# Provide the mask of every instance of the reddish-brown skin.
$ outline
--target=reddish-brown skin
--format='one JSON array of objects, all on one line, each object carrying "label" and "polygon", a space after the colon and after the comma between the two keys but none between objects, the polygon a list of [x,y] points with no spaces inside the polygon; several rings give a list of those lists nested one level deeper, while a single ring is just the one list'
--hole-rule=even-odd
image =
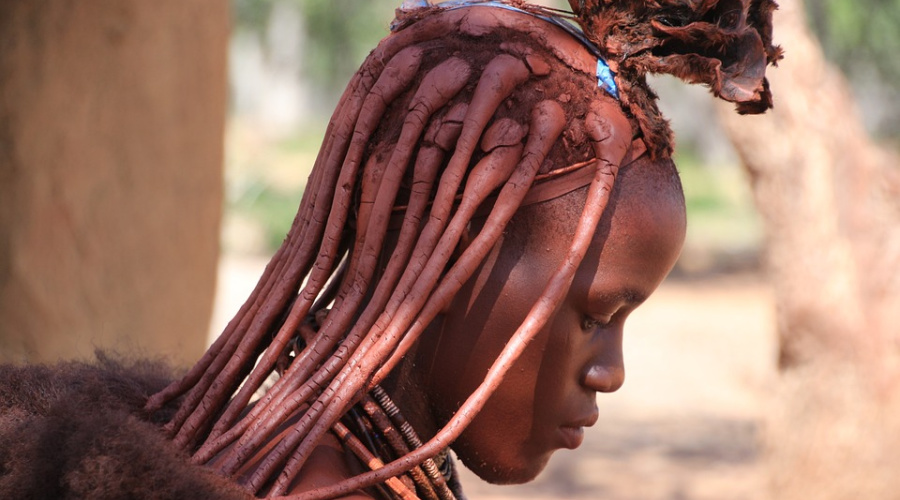
[{"label": "reddish-brown skin", "polygon": [[[635,184],[648,181],[637,176],[620,175],[620,196],[606,209],[613,212],[608,231],[597,231],[567,295],[545,327],[541,329],[480,412],[452,446],[466,466],[491,483],[517,483],[533,479],[556,449],[580,445],[581,428],[597,422],[596,392],[615,392],[625,378],[621,347],[625,318],[654,290],[675,263],[685,232],[684,206],[676,186],[670,184],[668,194],[634,189]],[[502,239],[479,269],[456,296],[449,310],[434,324],[416,354],[416,369],[435,414],[431,427],[448,419],[481,381],[503,347],[520,324],[565,254],[579,214],[569,214],[569,219],[533,227],[528,235]],[[544,205],[567,206],[563,198],[532,207],[528,210],[545,210]],[[597,321],[589,330],[583,328],[586,319]],[[583,191],[566,195],[584,200]],[[565,213],[565,208],[548,209],[553,214]],[[631,170],[645,165],[633,164]]]},{"label": "reddish-brown skin", "polygon": [[[303,499],[354,496],[378,482],[399,492],[413,484],[426,498],[449,498],[429,461],[430,480],[415,468],[454,443],[464,460],[491,481],[506,482],[530,479],[554,449],[577,445],[580,426],[593,418],[586,402],[594,392],[614,390],[621,382],[621,323],[626,313],[651,292],[671,266],[683,233],[683,207],[672,175],[670,134],[642,77],[647,70],[669,71],[690,81],[709,83],[717,95],[739,103],[742,111],[760,111],[771,104],[761,68],[779,57],[768,30],[772,1],[706,0],[673,10],[676,0],[575,2],[583,26],[617,73],[621,102],[596,89],[596,57],[568,33],[535,17],[492,7],[400,11],[400,29],[377,46],[348,87],[333,118],[292,230],[249,300],[220,339],[186,378],[151,398],[146,409],[153,411],[185,395],[167,429],[177,445],[258,495],[300,492]],[[384,381],[423,439],[403,429],[406,443],[392,442],[396,457],[379,461],[338,421],[344,417],[369,425],[347,411]],[[569,207],[525,236],[515,221],[557,204]],[[613,314],[612,326],[579,337],[574,328],[586,316]],[[281,376],[258,402],[250,406],[250,397],[274,371]],[[370,422],[388,434],[386,419],[370,404]],[[359,458],[345,461],[332,432]],[[509,430],[515,439],[492,441],[497,429]],[[616,186],[619,168],[626,166],[627,185]],[[629,299],[604,313],[615,294]],[[504,250],[518,234],[518,253]],[[337,470],[324,485],[320,471]],[[522,210],[522,203],[547,202]],[[464,377],[449,376],[463,366]],[[375,470],[365,473],[358,459]]]},{"label": "reddish-brown skin", "polygon": [[[551,106],[537,107],[531,129],[544,131],[531,136],[535,139],[527,144],[525,158],[534,158],[533,165],[524,168],[533,177],[550,147],[554,138],[558,136],[562,126],[560,116],[543,110],[547,108],[556,109]],[[461,430],[459,422],[457,422],[458,431],[450,431],[440,439],[436,439],[409,455],[404,465],[396,464],[396,468],[404,468],[419,463],[427,457],[437,453]],[[442,251],[436,251],[422,275],[418,277],[417,284],[433,282],[439,277],[430,275],[439,273],[438,269],[446,263],[450,256],[450,246],[445,243]],[[379,366],[386,355],[390,353],[390,341],[398,337],[400,332],[387,331],[377,356],[371,356],[362,360],[358,369],[364,372],[370,372]],[[365,380],[347,378],[336,379],[331,387],[338,394],[334,396],[339,402],[348,401],[357,390],[365,385]],[[276,491],[281,492],[286,488],[297,472],[305,457],[298,457],[289,462],[281,476],[281,480]],[[411,316],[424,302],[424,293],[419,293],[415,287],[411,294],[411,300],[405,303],[406,309],[401,309],[397,317],[402,319],[405,314]],[[446,231],[440,241],[450,239],[454,246],[459,237],[460,228]],[[442,307],[441,302],[447,301],[446,295],[442,296],[440,286],[431,297],[437,301],[436,309]],[[332,405],[329,412],[336,416],[347,409],[338,405]],[[488,251],[484,244],[478,245],[473,244],[468,250],[474,252]],[[515,191],[522,191],[517,195],[520,199],[524,194],[526,183],[520,180]],[[458,279],[450,279],[451,287],[457,290],[463,281]],[[498,201],[498,206],[505,207],[511,212],[510,207],[515,205]],[[475,406],[483,402],[484,394],[474,401]],[[346,373],[353,373],[354,367],[350,366],[344,369]],[[464,257],[457,262],[458,267],[464,265]],[[472,256],[480,260],[484,254]],[[318,432],[324,433],[325,429],[320,426]],[[387,466],[382,474],[388,476]],[[454,221],[465,220],[454,217]],[[311,451],[311,447],[307,444],[307,450]],[[289,443],[278,446],[291,446]],[[489,391],[485,385],[484,390]],[[437,259],[438,265],[434,264]]]},{"label": "reddish-brown skin", "polygon": [[[580,428],[596,422],[595,393],[618,390],[624,377],[621,343],[624,320],[656,287],[674,263],[683,241],[685,225],[684,206],[678,185],[660,177],[672,172],[651,168],[643,160],[629,166],[620,181],[619,194],[599,232],[595,234],[565,299],[485,406],[453,446],[466,465],[488,481],[504,483],[529,481],[538,473],[554,450],[579,445]],[[565,253],[579,214],[569,208],[584,202],[584,191],[566,195],[577,199],[576,203],[561,198],[533,208],[561,215],[569,218],[537,227],[537,232],[511,239],[517,244],[526,241],[524,250],[500,243],[429,332],[406,373],[416,380],[400,382],[403,391],[395,396],[414,407],[422,405],[410,402],[409,387],[422,389],[433,406],[416,415],[417,428],[435,430],[483,380],[484,373],[525,316]],[[586,317],[603,323],[586,332],[582,327]],[[328,456],[313,456],[308,464],[328,460]],[[294,491],[303,491],[302,482]]]},{"label": "reddish-brown skin", "polygon": [[[764,68],[781,57],[771,38],[772,0],[571,0],[593,50],[560,28],[526,13],[484,6],[448,10],[427,7],[398,12],[398,30],[377,46],[350,83],[333,116],[291,231],[245,304],[221,336],[187,376],[147,399],[142,418],[163,423],[175,446],[209,469],[186,467],[185,477],[211,469],[239,484],[248,494],[310,499],[420,494],[430,500],[453,500],[453,481],[442,477],[435,466],[448,446],[488,481],[517,482],[532,479],[555,449],[577,447],[584,427],[599,418],[595,393],[617,390],[624,378],[621,345],[625,318],[656,287],[673,264],[684,235],[683,199],[671,159],[671,136],[643,74],[667,71],[690,82],[706,83],[715,95],[736,103],[740,112],[760,112],[771,106]],[[619,101],[596,88],[596,53],[602,53],[615,74]],[[519,8],[544,16],[549,13],[519,0],[507,0]],[[251,396],[261,389],[264,397],[250,404]],[[388,438],[383,446],[376,444],[378,432]],[[149,460],[167,471],[172,466]]]}]

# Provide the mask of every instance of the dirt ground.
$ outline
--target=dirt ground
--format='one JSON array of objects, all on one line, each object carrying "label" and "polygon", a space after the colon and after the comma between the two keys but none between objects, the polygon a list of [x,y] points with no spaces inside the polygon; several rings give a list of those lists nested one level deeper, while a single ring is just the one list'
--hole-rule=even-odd
[{"label": "dirt ground", "polygon": [[[575,498],[613,500],[755,500],[764,498],[765,482],[760,457],[766,390],[774,376],[775,343],[773,298],[769,287],[756,275],[733,275],[689,281],[669,280],[630,318],[626,328],[626,383],[618,393],[599,396],[601,418],[597,425],[587,430],[585,442],[577,451],[558,451],[536,481],[521,486],[491,486],[464,470],[463,483],[471,500]],[[265,264],[265,260],[227,257],[220,262],[218,297],[212,331],[218,333],[249,293]]]}]

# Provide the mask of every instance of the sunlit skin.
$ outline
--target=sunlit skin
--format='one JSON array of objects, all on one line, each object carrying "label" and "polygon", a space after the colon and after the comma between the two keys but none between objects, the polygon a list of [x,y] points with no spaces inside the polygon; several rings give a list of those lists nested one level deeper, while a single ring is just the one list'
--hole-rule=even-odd
[{"label": "sunlit skin", "polygon": [[[621,169],[613,196],[566,298],[465,432],[451,446],[466,466],[485,480],[496,484],[523,483],[536,477],[555,450],[580,446],[584,430],[603,418],[596,400],[597,392],[616,392],[624,383],[623,332],[625,320],[657,287],[672,268],[683,244],[685,229],[684,201],[679,182],[670,180],[674,169],[651,164],[645,158]],[[527,313],[568,250],[586,193],[585,189],[524,208],[489,256],[457,295],[450,307],[435,320],[418,346],[384,386],[423,438],[431,437],[484,378],[484,374]],[[337,440],[328,434],[290,491],[295,494],[362,471],[362,465],[345,454]],[[344,498],[372,498],[358,491]]]},{"label": "sunlit skin", "polygon": [[[672,266],[684,237],[684,201],[671,164],[672,134],[645,79],[647,73],[666,73],[703,85],[745,113],[761,113],[773,105],[764,70],[781,56],[770,40],[774,0],[639,1],[572,0],[572,16],[512,1],[446,6],[405,2],[389,34],[368,56],[336,106],[291,230],[247,301],[210,349],[182,378],[149,396],[143,414],[159,419],[173,446],[254,494],[272,496],[309,489],[308,498],[337,498],[357,493],[410,498],[415,495],[451,497],[434,468],[449,447],[486,480],[499,483],[526,481],[536,476],[556,449],[578,447],[585,427],[607,418],[597,407],[596,393],[616,390],[624,381],[622,342],[624,319],[655,289]],[[583,37],[565,28],[569,21],[583,28]],[[378,405],[366,404],[366,393],[377,393]],[[399,426],[408,444],[393,438]]]},{"label": "sunlit skin", "polygon": [[[622,170],[615,199],[611,202],[566,298],[508,375],[496,393],[452,447],[464,463],[484,480],[495,483],[519,483],[531,480],[543,469],[553,451],[563,448],[577,448],[583,439],[583,429],[603,418],[596,403],[596,393],[617,391],[624,383],[623,332],[626,317],[654,291],[674,265],[684,240],[685,220],[683,199],[679,184],[666,181],[653,182],[646,177],[669,175],[651,168],[642,173],[640,161]],[[423,340],[411,371],[420,375],[430,414],[419,417],[418,425],[433,429],[447,420],[483,379],[486,371],[530,309],[566,253],[579,215],[572,207],[578,205],[571,197],[585,198],[583,191],[524,209],[534,211],[533,223],[516,225],[509,231],[528,231],[513,238],[508,233]]]},{"label": "sunlit skin", "polygon": [[[647,156],[622,168],[607,206],[569,290],[500,385],[451,447],[466,466],[485,480],[496,484],[528,482],[539,474],[555,450],[580,446],[585,428],[595,424],[600,417],[595,393],[618,391],[624,380],[622,341],[625,318],[655,290],[674,265],[684,239],[685,220],[683,195],[669,158],[653,164]],[[576,226],[582,218],[588,186],[565,195],[521,208],[479,267],[427,328],[422,338],[382,384],[423,441],[431,440],[480,384],[488,370],[536,302],[569,251]],[[362,473],[370,466],[349,455],[332,434],[319,439],[300,475],[290,484],[289,494],[321,488]],[[486,221],[473,218],[456,251],[460,254]],[[280,433],[268,441],[267,448],[289,437],[288,428],[299,423],[299,409],[285,423]],[[268,449],[261,449],[239,475],[251,475]],[[397,241],[397,231],[388,232],[381,255],[389,255]],[[340,498],[367,498],[371,492],[358,490]],[[631,131],[626,120],[608,121],[619,126]],[[375,273],[384,272],[384,260]]]}]

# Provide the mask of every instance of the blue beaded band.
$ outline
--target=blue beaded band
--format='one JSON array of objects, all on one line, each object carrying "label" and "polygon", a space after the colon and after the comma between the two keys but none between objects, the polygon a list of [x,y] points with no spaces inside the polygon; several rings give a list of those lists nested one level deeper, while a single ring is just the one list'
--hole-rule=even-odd
[{"label": "blue beaded band", "polygon": [[[619,99],[618,87],[615,81],[615,75],[601,54],[599,48],[588,39],[580,28],[564,18],[556,16],[539,14],[535,12],[527,11],[502,2],[493,0],[447,0],[435,6],[451,10],[467,7],[480,6],[486,6],[500,8],[525,14],[545,21],[555,25],[566,31],[586,47],[597,59],[596,75],[599,87],[616,99]],[[403,4],[403,8],[428,7],[433,5],[426,0],[406,0]]]}]

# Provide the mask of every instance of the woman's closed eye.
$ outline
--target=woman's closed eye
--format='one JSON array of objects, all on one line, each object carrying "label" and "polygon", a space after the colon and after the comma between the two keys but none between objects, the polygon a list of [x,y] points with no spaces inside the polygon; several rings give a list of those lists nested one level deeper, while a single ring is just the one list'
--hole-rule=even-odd
[{"label": "woman's closed eye", "polygon": [[608,315],[586,315],[583,316],[581,323],[581,327],[583,331],[588,332],[593,331],[599,328],[603,328],[611,326],[614,314]]}]

